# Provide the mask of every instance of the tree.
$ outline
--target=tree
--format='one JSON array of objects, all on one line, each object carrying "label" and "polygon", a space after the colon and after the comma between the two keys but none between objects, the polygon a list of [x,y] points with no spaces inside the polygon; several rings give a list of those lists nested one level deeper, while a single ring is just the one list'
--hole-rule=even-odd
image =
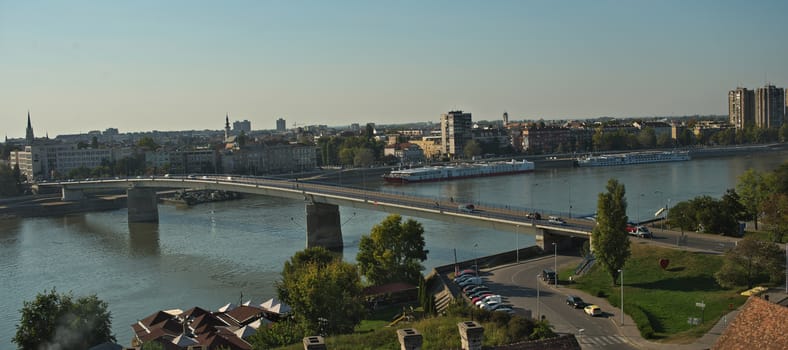
[{"label": "tree", "polygon": [[65,350],[72,349],[84,349],[107,342],[115,342],[115,338],[111,331],[111,313],[107,310],[108,304],[93,295],[74,300],[72,294],[59,294],[53,289],[48,292],[38,294],[33,302],[25,301],[20,311],[22,315],[17,327],[17,331],[12,341],[22,349],[56,348]]},{"label": "tree", "polygon": [[622,268],[630,254],[630,242],[626,230],[628,218],[626,214],[627,205],[625,197],[625,186],[614,179],[610,179],[606,185],[607,192],[598,194],[597,225],[593,228],[591,240],[593,251],[597,261],[607,270],[615,285],[617,282],[618,270]]},{"label": "tree", "polygon": [[99,145],[98,140],[96,136],[93,136],[91,140],[91,148],[96,149],[100,148],[99,147]]},{"label": "tree", "polygon": [[463,152],[466,158],[472,158],[481,154],[482,150],[482,149],[479,143],[475,140],[470,140],[465,146],[463,150]]},{"label": "tree", "polygon": [[772,238],[773,242],[782,242],[784,236],[788,231],[788,194],[780,193],[776,193],[769,197],[769,199],[763,203],[762,207],[763,211],[763,223],[767,226]]},{"label": "tree", "polygon": [[741,286],[752,288],[755,284],[765,282],[778,283],[782,282],[785,265],[785,256],[783,250],[774,243],[760,240],[752,237],[746,237],[737,243],[736,247],[726,253],[721,269],[715,273],[715,278],[720,285],[726,288]]},{"label": "tree", "polygon": [[17,180],[14,175],[14,171],[6,164],[0,164],[0,197],[7,197],[14,196],[19,194],[17,183]]},{"label": "tree", "polygon": [[355,151],[355,154],[353,158],[353,162],[354,166],[367,167],[373,163],[374,159],[374,155],[372,150],[367,148],[360,148]]},{"label": "tree", "polygon": [[283,280],[277,284],[278,297],[291,307],[299,329],[303,329],[305,333],[301,337],[307,334],[317,334],[321,331],[327,334],[339,334],[352,332],[356,325],[360,323],[364,308],[361,298],[362,292],[361,280],[355,265],[341,261],[339,256],[334,255],[324,248],[320,247],[315,247],[296,254],[285,266],[282,273]]},{"label": "tree", "polygon": [[405,282],[417,285],[421,276],[421,272],[424,268],[421,262],[427,259],[427,252],[424,248],[425,244],[424,237],[424,230],[421,224],[415,220],[409,219],[403,223],[400,215],[392,214],[372,228],[370,235],[361,236],[357,258],[361,274],[373,285],[381,285],[394,282]]},{"label": "tree", "polygon": [[758,228],[758,219],[760,215],[760,208],[768,193],[766,182],[762,174],[752,169],[749,169],[739,177],[736,189],[742,203],[746,209],[749,218],[753,219],[756,231]]},{"label": "tree", "polygon": [[150,137],[145,137],[141,138],[138,142],[137,146],[142,149],[152,151],[156,150],[159,147],[154,140]]}]

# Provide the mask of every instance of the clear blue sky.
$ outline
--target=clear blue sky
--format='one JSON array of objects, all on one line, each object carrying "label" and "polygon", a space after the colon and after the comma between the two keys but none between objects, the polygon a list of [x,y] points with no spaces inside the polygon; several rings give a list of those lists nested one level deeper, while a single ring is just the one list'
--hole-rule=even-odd
[{"label": "clear blue sky", "polygon": [[289,123],[343,125],[355,122],[393,123],[438,120],[440,113],[458,108],[472,113],[475,119],[497,119],[506,110],[512,119],[546,119],[727,113],[727,91],[739,85],[756,88],[768,80],[781,87],[788,85],[788,1],[340,1],[0,1],[0,133],[23,138],[26,114],[29,108],[37,135],[75,133],[117,127],[121,132],[151,130],[222,129],[226,112],[232,120],[250,119],[253,129],[273,129],[279,116]]}]

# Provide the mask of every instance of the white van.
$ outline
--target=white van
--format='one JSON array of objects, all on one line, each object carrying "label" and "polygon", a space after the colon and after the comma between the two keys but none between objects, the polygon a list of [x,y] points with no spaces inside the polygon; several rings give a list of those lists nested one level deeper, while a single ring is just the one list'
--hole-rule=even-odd
[{"label": "white van", "polygon": [[549,223],[559,225],[566,225],[566,222],[562,219],[560,217],[554,216],[549,216]]}]

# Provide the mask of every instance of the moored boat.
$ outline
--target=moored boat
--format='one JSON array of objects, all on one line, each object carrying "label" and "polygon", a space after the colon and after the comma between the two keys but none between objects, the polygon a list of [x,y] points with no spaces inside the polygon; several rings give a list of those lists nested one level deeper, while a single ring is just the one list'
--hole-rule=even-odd
[{"label": "moored boat", "polygon": [[577,166],[584,167],[614,166],[621,165],[652,163],[662,162],[685,161],[690,160],[689,151],[668,151],[664,152],[636,152],[621,154],[610,154],[594,156],[590,155],[576,159]]},{"label": "moored boat", "polygon": [[418,168],[395,170],[387,174],[383,175],[383,179],[388,182],[395,183],[407,183],[437,181],[458,179],[489,176],[495,176],[530,172],[534,170],[534,163],[524,160],[520,162],[514,160],[505,162],[470,163],[446,166],[430,166]]}]

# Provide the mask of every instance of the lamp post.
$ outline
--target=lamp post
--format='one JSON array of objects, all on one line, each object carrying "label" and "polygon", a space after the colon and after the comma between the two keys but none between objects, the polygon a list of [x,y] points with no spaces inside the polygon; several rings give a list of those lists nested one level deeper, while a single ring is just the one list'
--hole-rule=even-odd
[{"label": "lamp post", "polygon": [[531,192],[531,214],[530,212],[532,222],[532,226],[535,226],[535,221],[536,213],[534,207],[534,201],[535,193],[534,195],[535,187],[538,186],[538,183],[533,183],[531,187],[532,187]]},{"label": "lamp post", "polygon": [[478,245],[478,243],[474,243],[474,268],[476,275],[477,278],[479,269],[477,257],[478,257],[477,251]]},{"label": "lamp post", "polygon": [[552,244],[554,248],[554,265],[555,279],[555,283],[554,281],[556,288],[558,285],[558,280],[557,261],[557,245],[554,241]]},{"label": "lamp post", "polygon": [[541,277],[537,274],[536,278],[537,296],[537,313],[536,317],[539,322],[541,320],[540,309],[540,284],[539,277]]},{"label": "lamp post", "polygon": [[617,269],[620,274],[621,279],[620,283],[621,297],[621,325],[624,325],[624,286],[623,273],[623,269]]},{"label": "lamp post", "polygon": [[516,263],[519,264],[519,230],[520,224],[516,225],[515,237],[516,239]]}]

